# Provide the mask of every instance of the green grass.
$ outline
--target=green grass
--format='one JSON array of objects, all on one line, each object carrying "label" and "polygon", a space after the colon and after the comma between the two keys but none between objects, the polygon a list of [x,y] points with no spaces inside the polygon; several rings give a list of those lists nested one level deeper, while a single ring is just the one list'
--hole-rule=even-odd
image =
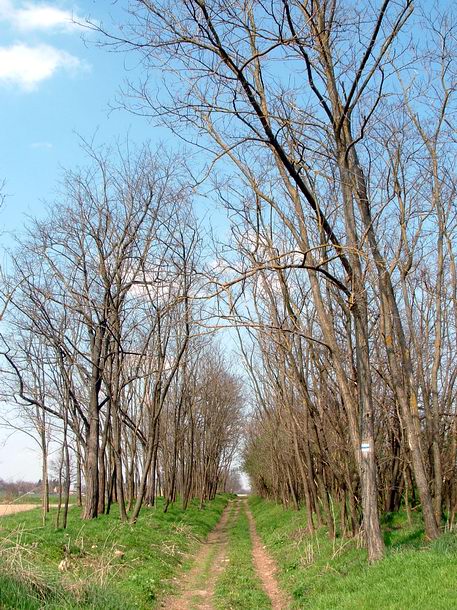
[{"label": "green grass", "polygon": [[[210,546],[210,547],[203,564],[197,574],[197,577],[195,581],[195,588],[203,590],[206,589],[208,581],[211,577],[211,573],[214,567],[214,561],[216,560],[218,552],[218,545],[214,544]],[[193,606],[197,604],[201,597],[197,595],[195,599],[193,599]],[[229,508],[231,516],[233,513],[233,509]]]},{"label": "green grass", "polygon": [[57,581],[51,579],[48,583],[25,582],[14,577],[8,576],[0,572],[0,608],[11,610],[41,610],[45,608],[49,610],[65,610],[82,609],[89,610],[99,609],[122,610],[133,606],[126,606],[124,602],[116,592],[106,588],[87,585],[76,591],[68,591],[59,589]]},{"label": "green grass", "polygon": [[221,575],[216,584],[215,597],[215,602],[217,610],[266,610],[271,608],[270,600],[262,588],[260,581],[257,576],[252,561],[252,547],[247,516],[242,506],[237,516],[232,515],[228,525],[229,539],[228,562],[227,567]]},{"label": "green grass", "polygon": [[[41,527],[41,511],[30,511],[0,518],[0,608],[28,609],[51,608],[134,609],[153,608],[160,597],[173,589],[173,578],[182,566],[187,567],[190,563],[187,555],[193,552],[216,524],[228,500],[228,495],[221,495],[200,510],[196,501],[185,512],[175,505],[164,515],[160,499],[157,508],[144,508],[135,526],[120,523],[117,508],[113,505],[111,515],[104,515],[93,521],[81,521],[79,508],[70,508],[68,530],[55,530],[54,525],[55,510],[51,510],[48,525]],[[59,565],[63,559],[68,559],[68,569],[60,573]]]},{"label": "green grass", "polygon": [[284,509],[276,504],[251,497],[249,502],[256,521],[258,533],[278,563],[280,584],[292,596],[292,609],[307,608],[315,610],[447,610],[457,607],[457,535],[445,534],[432,544],[425,541],[419,517],[415,516],[413,524],[409,527],[404,514],[390,515],[384,519],[383,527],[387,550],[385,559],[371,566],[367,564],[366,552],[357,540],[340,539],[330,541],[324,529],[311,536],[305,533],[304,526],[306,521],[303,513]]}]

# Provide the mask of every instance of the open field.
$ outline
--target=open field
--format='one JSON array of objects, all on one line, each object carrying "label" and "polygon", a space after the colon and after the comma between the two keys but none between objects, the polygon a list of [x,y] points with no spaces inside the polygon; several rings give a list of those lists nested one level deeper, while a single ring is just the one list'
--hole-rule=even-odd
[{"label": "open field", "polygon": [[[0,503],[0,517],[11,515],[27,511],[36,509],[41,507],[39,503],[6,503],[4,504]],[[54,503],[50,503],[50,508],[56,508],[58,505]]]},{"label": "open field", "polygon": [[0,517],[14,514],[39,508],[39,504],[0,504]]},{"label": "open field", "polygon": [[[0,492],[0,507],[7,504],[16,505],[30,505],[37,506],[41,505],[42,499],[42,495],[39,493],[28,493],[22,494],[18,496],[8,493],[4,493]],[[58,501],[58,494],[50,493],[49,496],[49,500],[50,504],[57,505]],[[70,503],[75,503],[76,500],[76,496],[70,494]]]}]

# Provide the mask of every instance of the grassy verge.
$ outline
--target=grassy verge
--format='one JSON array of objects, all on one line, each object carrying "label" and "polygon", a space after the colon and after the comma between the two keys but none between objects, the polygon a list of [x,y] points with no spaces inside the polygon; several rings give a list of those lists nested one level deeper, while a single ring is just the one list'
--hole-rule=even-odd
[{"label": "grassy verge", "polygon": [[266,610],[271,607],[270,600],[262,588],[252,562],[252,547],[247,516],[242,507],[237,516],[232,516],[228,525],[229,537],[228,563],[227,567],[221,575],[216,584],[215,597],[215,603],[218,610],[231,610],[235,609],[250,610]]},{"label": "grassy verge", "polygon": [[157,508],[143,510],[135,526],[120,523],[116,507],[112,508],[112,513],[87,522],[81,520],[79,508],[70,508],[68,530],[55,530],[53,523],[54,510],[50,514],[49,524],[42,528],[40,511],[31,511],[0,518],[0,608],[31,610],[42,608],[66,608],[117,609],[128,610],[154,607],[158,598],[173,588],[173,579],[179,567],[188,563],[187,554],[193,552],[216,524],[228,500],[228,496],[224,495],[207,504],[203,510],[199,510],[197,501],[183,512],[178,506],[170,507],[166,515],[162,512],[160,499]]},{"label": "grassy verge", "polygon": [[383,524],[387,551],[385,560],[371,566],[367,565],[365,550],[361,549],[359,541],[338,539],[332,543],[323,529],[312,536],[306,534],[303,527],[304,517],[302,513],[283,509],[275,504],[251,497],[249,502],[256,521],[258,533],[278,563],[281,586],[290,593],[293,599],[292,608],[311,608],[315,610],[400,610],[411,609],[432,610],[447,610],[457,607],[456,571],[457,567],[457,535],[452,533],[445,534],[436,542],[426,543],[418,517],[409,527],[404,514],[388,515]]}]

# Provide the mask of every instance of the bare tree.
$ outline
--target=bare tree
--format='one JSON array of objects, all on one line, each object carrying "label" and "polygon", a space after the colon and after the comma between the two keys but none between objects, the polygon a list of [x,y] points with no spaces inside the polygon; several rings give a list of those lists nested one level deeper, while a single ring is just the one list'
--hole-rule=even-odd
[{"label": "bare tree", "polygon": [[[442,93],[427,90],[437,109],[435,130],[424,129],[422,118],[425,87],[418,97],[411,80],[411,67],[434,64],[426,47],[434,37],[421,44],[413,28],[421,18],[420,10],[415,17],[412,1],[350,4],[334,0],[283,1],[273,3],[203,0],[164,2],[141,1],[132,5],[128,22],[119,33],[103,32],[110,44],[140,53],[148,69],[145,82],[131,84],[125,104],[132,110],[157,116],[177,134],[213,155],[207,171],[212,171],[214,159],[230,161],[235,168],[226,203],[231,207],[249,187],[256,248],[270,231],[268,253],[248,258],[238,269],[240,282],[263,269],[287,269],[297,267],[297,261],[276,245],[278,223],[293,237],[288,249],[302,258],[322,337],[331,352],[331,369],[346,413],[353,458],[360,476],[363,513],[370,561],[383,556],[383,545],[378,519],[375,447],[376,419],[373,386],[372,306],[377,323],[377,339],[382,342],[389,387],[398,410],[408,447],[408,459],[421,501],[427,537],[437,537],[441,502],[441,472],[436,398],[427,410],[435,475],[433,494],[428,483],[428,458],[424,446],[416,368],[410,352],[408,325],[403,314],[402,294],[397,291],[398,259],[392,251],[386,230],[392,226],[389,217],[398,202],[399,182],[393,178],[392,157],[379,147],[379,134],[394,106],[405,107],[405,100],[399,92],[399,82],[404,83],[412,119],[431,157],[434,209],[443,235],[443,217],[438,184],[442,180],[432,151],[434,138],[441,132],[452,96],[452,26],[448,16],[433,19],[440,42]],[[438,394],[442,319],[438,318],[435,335],[435,358],[431,371],[434,398]],[[286,332],[302,333],[301,323],[285,293],[290,321]],[[443,309],[441,290],[443,266],[442,253],[438,260],[437,308]],[[341,345],[334,312],[340,312],[346,326],[345,346]],[[150,75],[153,68],[161,68],[165,85],[155,88]],[[261,209],[269,208],[273,223],[263,220]],[[443,252],[444,237],[438,237],[438,250]],[[401,254],[407,242],[402,238]],[[279,278],[286,292],[288,284]]]}]

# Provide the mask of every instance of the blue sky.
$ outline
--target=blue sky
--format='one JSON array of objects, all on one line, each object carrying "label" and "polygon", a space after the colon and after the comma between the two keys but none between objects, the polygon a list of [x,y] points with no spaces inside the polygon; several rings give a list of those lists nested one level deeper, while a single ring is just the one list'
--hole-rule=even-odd
[{"label": "blue sky", "polygon": [[[96,35],[74,24],[89,19],[106,25],[127,20],[123,13],[126,3],[107,0],[0,0],[0,103],[3,118],[0,134],[0,181],[5,180],[6,200],[0,214],[1,244],[7,249],[14,243],[13,236],[20,233],[28,216],[41,216],[46,213],[47,203],[54,200],[59,190],[59,181],[65,168],[71,169],[87,162],[81,147],[81,137],[98,145],[127,139],[132,144],[146,140],[182,148],[182,143],[161,128],[154,128],[145,118],[137,117],[124,110],[112,110],[125,78],[135,79],[138,57],[112,52],[95,44]],[[20,432],[11,433],[0,428],[0,478],[35,480],[40,479],[41,463],[38,447],[31,438]],[[199,217],[219,215],[210,202],[199,199]]]},{"label": "blue sky", "polygon": [[[165,133],[148,126],[144,119],[137,118],[125,111],[109,111],[128,70],[134,69],[134,58],[108,51],[93,44],[94,36],[84,33],[72,20],[83,20],[87,17],[109,24],[113,16],[119,18],[122,8],[109,1],[81,0],[74,4],[71,0],[0,0],[0,105],[2,109],[2,123],[0,135],[0,180],[5,179],[6,202],[0,213],[0,227],[4,247],[12,242],[12,236],[22,229],[26,215],[39,216],[46,212],[46,200],[53,200],[64,167],[72,168],[85,162],[80,147],[80,137],[90,140],[94,137],[97,145],[128,136],[131,142],[149,139],[153,142]],[[0,429],[0,478],[38,479],[40,475],[40,460],[34,441],[19,433],[12,436]]]},{"label": "blue sky", "polygon": [[110,107],[127,73],[124,67],[133,68],[135,58],[108,51],[93,44],[94,35],[89,34],[73,23],[72,19],[83,20],[87,17],[107,23],[122,11],[119,6],[108,1],[81,0],[76,4],[68,0],[49,1],[29,0],[0,0],[0,101],[3,119],[0,140],[0,177],[6,180],[6,204],[0,215],[0,227],[9,232],[17,231],[23,223],[24,214],[40,215],[44,208],[43,199],[52,199],[63,167],[73,167],[83,162],[78,136],[91,140],[94,134],[96,143],[111,142],[117,137],[124,138],[127,133],[132,141],[147,137],[154,141],[155,129],[148,129],[144,119],[137,118],[125,111],[110,111]]}]

